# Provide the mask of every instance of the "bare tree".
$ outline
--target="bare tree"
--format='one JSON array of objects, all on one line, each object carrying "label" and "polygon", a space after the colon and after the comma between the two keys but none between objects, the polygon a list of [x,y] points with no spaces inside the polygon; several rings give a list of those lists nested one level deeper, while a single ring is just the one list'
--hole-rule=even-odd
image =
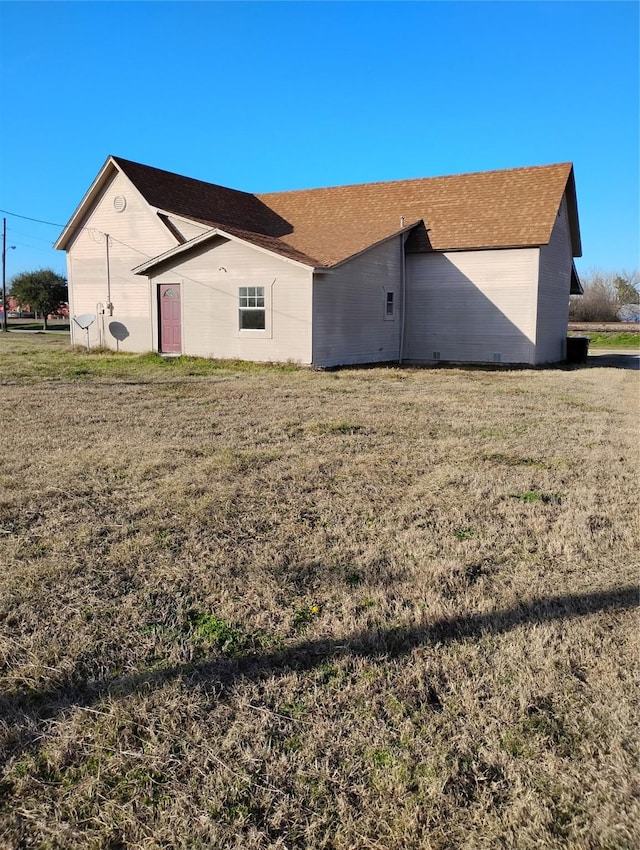
[{"label": "bare tree", "polygon": [[581,276],[584,292],[583,296],[572,296],[570,301],[569,316],[570,321],[579,322],[614,322],[620,320],[620,310],[624,305],[640,303],[640,274],[636,271],[604,272],[598,269],[594,269]]}]

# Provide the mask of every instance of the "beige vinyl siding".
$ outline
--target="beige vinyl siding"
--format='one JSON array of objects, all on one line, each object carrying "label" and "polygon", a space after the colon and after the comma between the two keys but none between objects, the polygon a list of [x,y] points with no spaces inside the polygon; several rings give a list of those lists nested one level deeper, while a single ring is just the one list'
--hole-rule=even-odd
[{"label": "beige vinyl siding", "polygon": [[202,234],[211,228],[205,225],[195,222],[188,221],[182,218],[174,216],[167,216],[170,223],[182,236],[185,241],[188,241]]},{"label": "beige vinyl siding", "polygon": [[[313,289],[313,364],[322,367],[363,363],[392,361],[398,358],[401,323],[401,251],[403,236],[399,235],[336,268],[328,275],[315,275]],[[392,318],[385,317],[386,292],[394,292],[394,314]]]},{"label": "beige vinyl siding", "polygon": [[[221,238],[202,248],[201,252],[181,261],[177,257],[176,265],[151,278],[154,338],[153,347],[158,348],[157,286],[162,283],[180,283],[182,311],[182,350],[184,354],[214,358],[280,362],[289,360],[303,364],[311,363],[311,330],[312,274],[310,270],[242,243]],[[264,286],[266,326],[265,331],[239,331],[239,287]]]},{"label": "beige vinyl siding", "polygon": [[[150,350],[152,345],[148,286],[144,278],[132,274],[131,269],[145,260],[175,246],[177,241],[124,175],[118,172],[105,188],[68,249],[67,259],[70,284],[71,315],[96,314],[97,318],[90,330],[91,345],[102,345],[123,350],[142,351]],[[106,309],[108,298],[106,233],[109,234],[109,269],[112,316]],[[86,342],[86,332],[80,330],[72,320],[72,341],[82,344]],[[115,211],[114,200],[119,195],[126,199],[125,209],[121,212]],[[124,327],[127,335],[121,342],[113,335],[122,336]]]},{"label": "beige vinyl siding", "polygon": [[461,362],[495,362],[512,363],[534,363],[534,357],[538,248],[421,254],[407,255],[407,317],[405,355],[407,360],[426,363],[435,360]]},{"label": "beige vinyl siding", "polygon": [[536,363],[558,362],[565,359],[568,316],[572,263],[572,248],[568,220],[567,201],[563,198],[549,244],[541,247],[540,254],[537,311],[537,330]]}]

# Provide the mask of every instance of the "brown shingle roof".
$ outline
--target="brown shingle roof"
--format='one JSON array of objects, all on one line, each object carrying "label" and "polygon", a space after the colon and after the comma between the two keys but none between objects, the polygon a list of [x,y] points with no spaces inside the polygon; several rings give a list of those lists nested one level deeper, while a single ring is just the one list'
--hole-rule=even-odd
[{"label": "brown shingle roof", "polygon": [[572,164],[568,163],[448,176],[253,195],[120,159],[113,158],[152,206],[232,232],[275,252],[317,266],[333,266],[396,233],[401,227],[401,216],[407,222],[423,220],[428,231],[428,239],[415,240],[416,250],[425,250],[430,241],[431,250],[454,250],[547,245],[563,195],[567,189],[574,253],[578,257],[581,252]]},{"label": "brown shingle roof", "polygon": [[[283,237],[286,242],[304,252],[312,253],[328,265],[335,264],[398,230],[401,215],[408,222],[422,219],[429,230],[430,243],[434,250],[452,250],[543,245],[548,243],[563,194],[569,183],[573,195],[572,167],[570,163],[555,165],[381,183],[363,184],[331,188],[257,195],[260,199],[280,216],[294,224],[293,232]],[[574,248],[579,256],[579,240],[574,239]]]},{"label": "brown shingle roof", "polygon": [[253,194],[209,183],[116,157],[111,157],[132,182],[151,206],[169,212],[213,226],[236,227],[256,233],[277,237],[291,231],[291,226]]}]

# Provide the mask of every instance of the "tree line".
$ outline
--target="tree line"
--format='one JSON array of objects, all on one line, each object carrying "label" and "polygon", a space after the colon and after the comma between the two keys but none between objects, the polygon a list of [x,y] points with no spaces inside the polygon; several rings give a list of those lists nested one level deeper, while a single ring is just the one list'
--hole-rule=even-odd
[{"label": "tree line", "polygon": [[10,283],[9,295],[22,310],[27,309],[41,316],[43,323],[43,329],[47,329],[49,316],[60,311],[68,303],[68,292],[67,279],[53,270],[45,268],[18,274],[13,277]]},{"label": "tree line", "polygon": [[581,277],[584,293],[580,296],[572,296],[570,300],[569,321],[578,322],[596,322],[637,321],[640,316],[640,275],[639,271],[625,272],[606,272],[599,270],[592,270]]}]

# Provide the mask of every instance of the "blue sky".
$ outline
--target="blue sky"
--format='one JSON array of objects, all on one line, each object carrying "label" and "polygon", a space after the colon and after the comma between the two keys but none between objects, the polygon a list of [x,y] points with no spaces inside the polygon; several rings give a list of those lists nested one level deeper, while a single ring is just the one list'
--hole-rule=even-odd
[{"label": "blue sky", "polygon": [[[635,2],[271,2],[0,2],[0,209],[55,223],[66,223],[109,153],[239,189],[260,192],[437,175],[567,161],[575,166],[584,255],[577,268],[630,269],[639,267],[639,5]],[[8,239],[7,274],[49,265],[64,274],[64,254],[50,249],[60,229],[7,215]]]}]

